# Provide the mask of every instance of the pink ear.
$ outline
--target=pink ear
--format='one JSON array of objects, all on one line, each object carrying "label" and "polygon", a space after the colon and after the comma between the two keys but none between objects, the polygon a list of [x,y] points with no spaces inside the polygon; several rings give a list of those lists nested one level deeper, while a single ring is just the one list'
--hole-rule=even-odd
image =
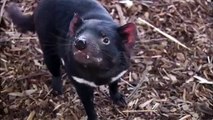
[{"label": "pink ear", "polygon": [[73,36],[78,28],[80,27],[81,24],[82,26],[83,21],[81,17],[76,13],[74,13],[74,15],[70,23],[69,29],[69,33],[67,33],[71,36]]},{"label": "pink ear", "polygon": [[120,34],[124,40],[124,43],[127,50],[130,50],[134,45],[137,38],[137,34],[136,25],[133,23],[128,23],[124,25],[120,27],[119,26],[119,30],[118,28]]}]

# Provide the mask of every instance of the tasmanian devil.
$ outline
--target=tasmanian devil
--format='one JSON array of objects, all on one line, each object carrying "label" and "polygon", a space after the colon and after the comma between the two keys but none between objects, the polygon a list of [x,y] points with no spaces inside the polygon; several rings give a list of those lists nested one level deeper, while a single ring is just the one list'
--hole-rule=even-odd
[{"label": "tasmanian devil", "polygon": [[73,83],[86,111],[89,120],[97,120],[97,115],[94,109],[93,98],[93,88],[101,85],[108,84],[110,96],[114,103],[121,105],[125,105],[125,100],[123,95],[118,90],[118,81],[122,75],[126,73],[130,63],[130,51],[134,45],[137,35],[136,24],[130,23],[120,26],[114,22],[112,18],[105,8],[100,3],[95,0],[41,0],[37,7],[34,11],[33,15],[23,15],[17,5],[13,3],[9,4],[6,10],[13,23],[23,32],[31,31],[37,33],[43,53],[44,61],[52,76],[52,89],[59,94],[62,94],[62,83],[61,79],[60,66],[64,65],[65,70],[69,78]]}]

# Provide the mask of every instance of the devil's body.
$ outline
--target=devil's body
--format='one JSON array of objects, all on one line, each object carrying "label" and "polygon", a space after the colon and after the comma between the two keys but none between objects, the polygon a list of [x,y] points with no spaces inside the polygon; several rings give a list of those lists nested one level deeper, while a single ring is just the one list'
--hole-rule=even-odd
[{"label": "devil's body", "polygon": [[136,37],[136,30],[134,24],[128,24],[120,27],[119,25],[115,23],[110,15],[100,3],[95,0],[42,0],[39,4],[32,16],[25,16],[19,11],[18,13],[15,5],[11,5],[7,10],[14,24],[24,32],[29,31],[36,32],[38,36],[43,53],[45,63],[53,77],[52,84],[53,90],[60,94],[62,93],[62,86],[60,68],[62,62],[63,62],[68,76],[72,81],[81,100],[85,108],[89,120],[96,120],[97,118],[92,99],[93,97],[93,87],[105,84],[109,84],[110,96],[114,102],[121,105],[125,104],[124,97],[118,91],[118,80],[127,70],[129,66],[129,50],[132,46]]}]

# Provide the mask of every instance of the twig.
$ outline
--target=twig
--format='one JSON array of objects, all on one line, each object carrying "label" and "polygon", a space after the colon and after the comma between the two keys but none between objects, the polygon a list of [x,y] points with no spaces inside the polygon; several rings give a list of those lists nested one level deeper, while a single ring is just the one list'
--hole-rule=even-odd
[{"label": "twig", "polygon": [[191,117],[193,116],[190,115],[185,115],[185,116],[179,119],[180,120],[186,120],[190,118]]},{"label": "twig", "polygon": [[126,22],[124,15],[122,11],[122,9],[120,5],[116,4],[115,6],[117,10],[120,20],[121,25],[124,25]]},{"label": "twig", "polygon": [[33,120],[33,119],[35,115],[35,111],[32,111],[28,117],[27,120]]},{"label": "twig", "polygon": [[17,79],[18,80],[22,80],[31,78],[43,75],[48,74],[46,72],[42,72],[40,73],[34,73],[27,76],[22,77]]},{"label": "twig", "polygon": [[147,40],[139,41],[141,43],[145,43],[158,42],[165,41],[167,39],[165,38],[161,38],[157,39],[151,39]]},{"label": "twig", "polygon": [[145,24],[151,27],[158,32],[169,39],[170,40],[176,43],[185,48],[189,50],[192,50],[180,42],[175,38],[168,34],[164,32],[158,28],[154,26],[148,22],[140,18],[137,19],[138,24],[143,25],[141,24]]},{"label": "twig", "polygon": [[0,13],[0,24],[1,22],[4,11],[4,8],[6,4],[7,0],[3,0],[3,2]]},{"label": "twig", "polygon": [[149,112],[156,112],[158,110],[126,110],[121,112],[128,113],[136,113]]},{"label": "twig", "polygon": [[208,80],[202,77],[196,75],[194,76],[193,77],[199,80],[199,83],[204,84],[209,84],[213,85],[213,82],[212,81],[208,81]]},{"label": "twig", "polygon": [[133,97],[133,95],[137,92],[135,91],[139,91],[138,90],[141,86],[144,81],[146,75],[148,71],[147,65],[146,67],[142,74],[140,78],[140,82],[138,84],[134,89],[130,95],[129,95],[127,99],[126,98],[127,104]]},{"label": "twig", "polygon": [[132,87],[135,87],[132,85],[127,81],[125,81],[125,80],[121,78],[121,81]]}]

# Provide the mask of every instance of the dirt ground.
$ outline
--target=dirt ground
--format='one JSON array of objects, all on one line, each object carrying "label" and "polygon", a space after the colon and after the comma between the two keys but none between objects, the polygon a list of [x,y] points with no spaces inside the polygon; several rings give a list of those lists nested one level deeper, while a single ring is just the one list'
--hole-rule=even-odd
[{"label": "dirt ground", "polygon": [[[132,58],[132,64],[130,70],[122,79],[120,83],[120,88],[127,98],[128,106],[123,109],[113,104],[109,99],[107,86],[100,86],[95,92],[95,103],[97,112],[101,120],[213,120],[213,2],[210,0],[135,0],[134,2],[122,3],[116,0],[101,0],[101,2],[107,9],[116,21],[122,24],[129,22],[133,22],[137,23],[139,39],[134,48]],[[20,33],[6,16],[4,8],[11,0],[1,0],[0,5],[1,9],[0,14],[0,119],[5,120],[84,120],[86,116],[82,105],[73,87],[64,74],[64,84],[65,90],[64,95],[55,97],[50,93],[51,89],[50,84],[50,75],[43,62],[42,53],[40,49],[36,35],[31,33],[25,34]],[[26,14],[31,14],[38,1],[34,0],[16,0]],[[172,36],[188,48],[185,48],[179,44],[172,41],[168,35]],[[146,20],[150,25],[140,20]],[[167,32],[167,36],[163,35]]]}]

